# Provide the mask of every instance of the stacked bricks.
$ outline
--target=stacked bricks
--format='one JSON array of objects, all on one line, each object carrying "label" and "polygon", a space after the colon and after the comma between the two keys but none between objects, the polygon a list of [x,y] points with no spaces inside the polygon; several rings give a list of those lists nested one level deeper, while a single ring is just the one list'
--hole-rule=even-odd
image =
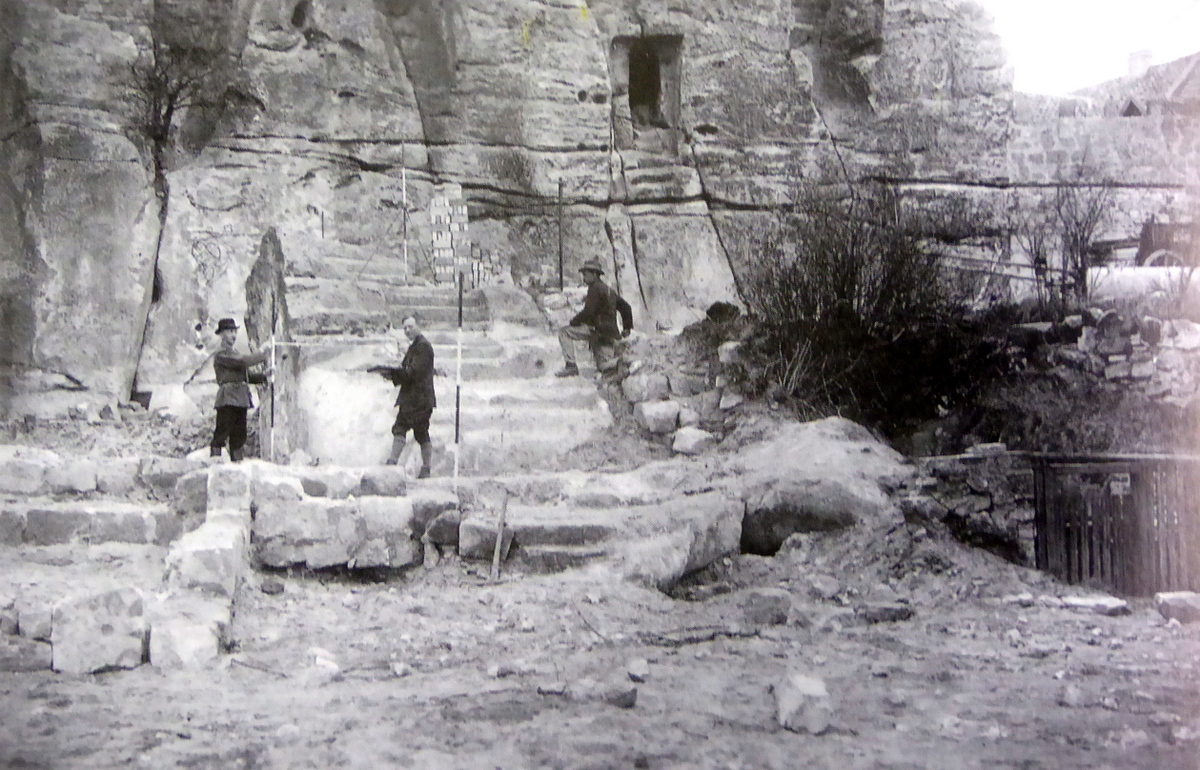
[{"label": "stacked bricks", "polygon": [[469,264],[472,253],[472,246],[468,230],[467,204],[463,201],[461,184],[447,183],[436,187],[431,199],[430,212],[432,235],[432,253],[436,283],[454,283],[457,266]]}]

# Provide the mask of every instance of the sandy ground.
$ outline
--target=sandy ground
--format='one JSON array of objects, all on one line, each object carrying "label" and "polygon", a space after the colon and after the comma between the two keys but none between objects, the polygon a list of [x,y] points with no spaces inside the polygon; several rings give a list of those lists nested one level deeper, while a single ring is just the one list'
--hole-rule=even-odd
[{"label": "sandy ground", "polygon": [[[237,599],[234,651],[208,669],[186,673],[141,669],[75,678],[51,673],[0,674],[0,766],[18,768],[587,768],[1010,767],[1033,768],[1195,768],[1200,762],[1197,691],[1200,627],[1168,624],[1143,600],[1128,617],[1107,617],[1038,605],[1041,594],[1075,593],[1040,576],[949,545],[962,563],[940,575],[911,573],[886,585],[844,584],[830,600],[815,599],[814,578],[793,556],[731,558],[676,594],[708,597],[689,602],[615,580],[595,569],[550,576],[509,575],[491,584],[483,567],[449,559],[440,565],[370,581],[334,574],[276,574],[285,590],[273,596],[248,583]],[[835,707],[832,728],[820,736],[792,733],[777,726],[772,686],[792,667],[825,679]],[[787,625],[747,626],[739,608],[750,586],[783,587],[794,599]],[[912,602],[913,619],[869,625],[854,621],[850,606],[874,592]],[[637,687],[636,706],[623,709],[587,694],[604,691],[606,681]],[[626,676],[630,660],[648,663],[646,681],[635,685]],[[1004,602],[1001,594],[1025,590],[1035,597],[1033,607]]]}]

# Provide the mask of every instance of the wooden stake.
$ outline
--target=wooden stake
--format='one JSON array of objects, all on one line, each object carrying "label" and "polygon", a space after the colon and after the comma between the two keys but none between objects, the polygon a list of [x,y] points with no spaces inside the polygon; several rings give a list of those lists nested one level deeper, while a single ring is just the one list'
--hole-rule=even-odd
[{"label": "wooden stake", "polygon": [[491,575],[491,579],[496,582],[500,577],[500,569],[506,514],[508,502],[508,494],[506,490],[501,506],[497,528],[497,532],[494,549]]}]

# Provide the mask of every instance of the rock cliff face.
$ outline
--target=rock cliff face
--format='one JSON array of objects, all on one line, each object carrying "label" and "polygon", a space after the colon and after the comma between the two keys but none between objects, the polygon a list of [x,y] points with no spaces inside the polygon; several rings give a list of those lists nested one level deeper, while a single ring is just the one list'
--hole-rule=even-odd
[{"label": "rock cliff face", "polygon": [[[794,200],[799,185],[875,177],[951,184],[1002,178],[1011,105],[1010,80],[983,12],[961,0],[567,0],[91,0],[0,0],[0,252],[4,358],[9,365],[4,411],[61,410],[67,402],[126,399],[135,380],[142,391],[190,380],[212,354],[215,319],[247,314],[246,285],[264,231],[274,226],[292,273],[350,280],[368,264],[401,273],[401,242],[408,239],[411,274],[428,261],[428,204],[435,182],[461,182],[479,250],[500,257],[517,284],[557,283],[559,230],[568,282],[584,259],[600,258],[646,328],[690,323],[714,300],[737,300],[739,281],[778,205]],[[238,62],[235,108],[182,115],[167,165],[168,199],[161,232],[148,149],[130,138],[129,67],[148,47],[155,18],[157,33],[180,41],[195,29],[219,29]],[[406,229],[399,211],[406,201],[411,215]]]}]

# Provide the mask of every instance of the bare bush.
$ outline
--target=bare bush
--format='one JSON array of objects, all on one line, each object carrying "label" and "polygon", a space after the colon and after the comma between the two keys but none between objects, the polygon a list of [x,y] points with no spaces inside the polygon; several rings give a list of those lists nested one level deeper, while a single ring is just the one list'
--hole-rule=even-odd
[{"label": "bare bush", "polygon": [[923,247],[921,239],[900,222],[895,195],[889,188],[875,187],[840,200],[810,192],[794,212],[783,215],[774,233],[767,237],[746,288],[748,302],[759,323],[753,346],[774,388],[818,411],[837,411],[893,433],[968,395],[974,378],[995,368],[995,349],[968,331],[964,307],[949,295],[936,254]]},{"label": "bare bush", "polygon": [[1081,305],[1086,303],[1089,295],[1088,272],[1092,242],[1109,215],[1112,204],[1112,187],[1107,184],[1091,184],[1073,183],[1057,185],[1052,203],[1053,211],[1059,229],[1058,233],[1062,251],[1064,277],[1073,291],[1073,299]]}]

